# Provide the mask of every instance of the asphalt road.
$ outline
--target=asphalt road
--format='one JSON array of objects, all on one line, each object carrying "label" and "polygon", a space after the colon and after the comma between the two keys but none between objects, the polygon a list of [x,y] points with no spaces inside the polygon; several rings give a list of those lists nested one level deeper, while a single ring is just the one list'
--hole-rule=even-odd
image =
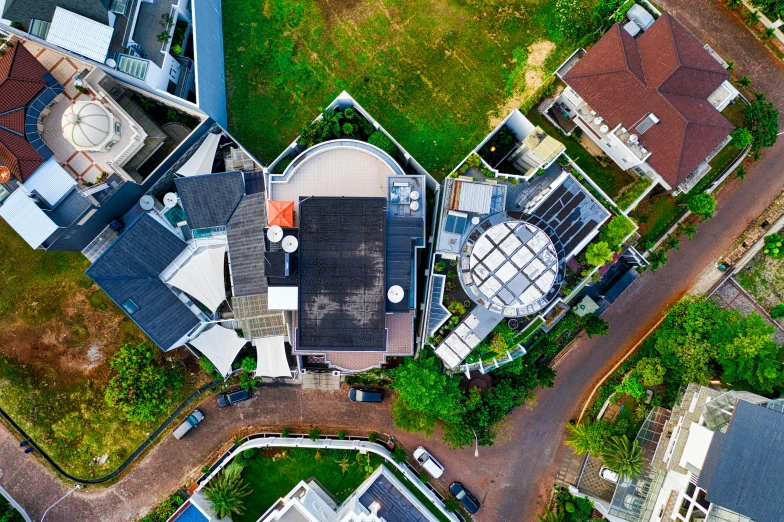
[{"label": "asphalt road", "polygon": [[[445,482],[458,478],[484,502],[477,521],[533,521],[547,498],[558,466],[565,422],[576,417],[583,402],[600,378],[656,323],[662,311],[687,292],[715,260],[784,187],[784,142],[765,152],[763,160],[751,167],[745,181],[732,181],[720,194],[716,217],[700,225],[698,233],[691,242],[682,242],[680,252],[669,252],[669,263],[656,273],[647,273],[603,315],[611,326],[608,337],[581,339],[560,363],[554,389],[541,390],[535,408],[521,408],[509,417],[504,435],[494,447],[480,449],[480,458],[473,457],[473,447],[454,452],[441,444],[437,433],[429,442],[408,434],[394,434],[410,448],[424,442],[446,467]],[[188,479],[196,476],[202,465],[216,455],[239,429],[258,430],[270,427],[317,425],[329,431],[361,424],[369,429],[394,433],[389,413],[381,407],[349,404],[341,394],[321,394],[293,388],[264,389],[253,401],[219,412],[211,398],[203,406],[208,419],[181,442],[167,436],[119,483],[107,489],[79,491],[62,502],[46,517],[48,521],[129,520],[145,512]],[[735,61],[738,73],[750,75],[755,87],[766,92],[779,107],[784,107],[784,66],[726,10],[714,1],[658,0],[696,34],[726,58]],[[22,454],[16,441],[4,428],[0,428],[0,483],[14,495],[36,520],[48,507],[68,491],[68,486],[60,482],[38,461]]]}]

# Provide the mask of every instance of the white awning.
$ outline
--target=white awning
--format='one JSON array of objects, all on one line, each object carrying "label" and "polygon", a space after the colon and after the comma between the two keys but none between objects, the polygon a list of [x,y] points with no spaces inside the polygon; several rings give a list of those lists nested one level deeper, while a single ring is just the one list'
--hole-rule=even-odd
[{"label": "white awning", "polygon": [[298,310],[298,287],[294,286],[284,286],[280,287],[268,287],[268,310]]},{"label": "white awning", "polygon": [[107,25],[98,22],[60,7],[56,7],[46,41],[73,52],[94,60],[102,64],[106,60],[114,29]]},{"label": "white awning", "polygon": [[209,133],[205,139],[188,161],[179,168],[176,173],[183,176],[192,176],[204,174],[211,174],[216,151],[220,140],[220,134]]},{"label": "white awning", "polygon": [[188,342],[191,344],[210,360],[220,373],[225,377],[232,371],[232,364],[234,360],[239,352],[247,342],[244,338],[240,338],[234,330],[227,329],[218,325],[216,325],[211,328],[203,332],[196,338]]},{"label": "white awning", "polygon": [[291,373],[286,357],[284,340],[284,336],[277,336],[268,338],[254,339],[252,343],[256,346],[257,352],[257,367],[255,373],[256,376],[273,377],[290,377]]},{"label": "white awning", "polygon": [[24,188],[20,188],[11,193],[0,207],[0,217],[4,218],[13,229],[34,249],[39,247],[59,228],[43,210],[39,208]]},{"label": "white awning", "polygon": [[31,192],[36,192],[52,208],[56,207],[59,202],[67,196],[76,185],[76,180],[53,158],[51,158],[42,165],[24,182],[24,186]]},{"label": "white awning", "polygon": [[211,311],[215,311],[226,298],[224,278],[224,270],[225,246],[208,248],[194,255],[166,282],[183,291],[208,307]]}]

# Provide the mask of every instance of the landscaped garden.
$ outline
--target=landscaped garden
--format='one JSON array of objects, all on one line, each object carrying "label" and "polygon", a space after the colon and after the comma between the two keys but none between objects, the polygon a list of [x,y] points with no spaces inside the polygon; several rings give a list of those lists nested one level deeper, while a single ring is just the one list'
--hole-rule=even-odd
[{"label": "landscaped garden", "polygon": [[323,0],[268,0],[260,3],[247,0],[225,0],[223,7],[230,132],[265,163],[271,162],[318,112],[345,89],[367,110],[432,174],[441,179],[510,111],[521,106],[538,91],[552,71],[571,53],[580,41],[598,36],[597,23],[605,24],[620,0],[602,0],[597,4],[590,0],[503,1],[409,0],[330,2]]},{"label": "landscaped garden", "polygon": [[[4,340],[0,347],[0,406],[56,461],[68,472],[83,478],[101,476],[117,468],[145,439],[149,433],[175,408],[174,404],[199,386],[203,377],[187,375],[181,369],[171,368],[181,384],[172,392],[165,390],[159,397],[167,403],[143,420],[131,421],[121,406],[109,406],[105,397],[110,381],[119,371],[110,364],[124,344],[136,346],[147,338],[83,273],[89,263],[81,254],[32,250],[4,221],[0,221],[0,274],[0,312],[3,316],[0,332]],[[167,370],[168,366],[156,347],[151,367]]]},{"label": "landscaped garden", "polygon": [[784,269],[784,249],[782,237],[778,234],[771,234],[765,238],[766,243],[764,248],[742,269],[735,276],[736,281],[767,311],[781,324],[784,316]]}]

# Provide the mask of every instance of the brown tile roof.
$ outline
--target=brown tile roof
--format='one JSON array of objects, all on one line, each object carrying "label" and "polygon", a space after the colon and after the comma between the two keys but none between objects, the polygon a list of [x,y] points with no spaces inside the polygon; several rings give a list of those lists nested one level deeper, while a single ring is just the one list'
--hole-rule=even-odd
[{"label": "brown tile roof", "polygon": [[669,13],[665,13],[636,41],[618,24],[614,25],[568,73],[564,79],[612,128],[619,124],[631,130],[651,112],[660,120],[640,136],[640,143],[652,153],[648,162],[671,187],[679,185],[734,128],[718,111],[707,102],[707,97],[728,78],[728,73],[702,46],[699,41],[677,22]]},{"label": "brown tile roof", "polygon": [[28,142],[24,135],[25,106],[47,85],[44,76],[49,71],[22,45],[18,43],[0,57],[0,164],[7,166],[11,172],[22,183],[44,162],[43,158]]}]

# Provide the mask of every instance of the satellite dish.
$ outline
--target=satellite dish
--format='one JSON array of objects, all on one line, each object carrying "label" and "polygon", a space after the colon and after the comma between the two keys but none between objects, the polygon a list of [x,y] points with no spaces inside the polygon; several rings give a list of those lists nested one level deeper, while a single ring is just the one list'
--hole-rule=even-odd
[{"label": "satellite dish", "polygon": [[411,201],[410,206],[410,207],[412,211],[416,211],[419,210],[420,206],[419,202],[417,201]]},{"label": "satellite dish", "polygon": [[474,216],[471,221],[473,225],[475,225],[479,224],[480,220],[480,219],[478,216]]},{"label": "satellite dish", "polygon": [[395,286],[390,287],[387,294],[388,299],[393,303],[398,303],[402,301],[404,297],[404,291],[402,287],[398,285],[393,285]]},{"label": "satellite dish", "polygon": [[279,242],[283,237],[283,231],[281,227],[277,225],[272,225],[274,226],[269,227],[267,231],[267,237],[270,242],[275,243]]},{"label": "satellite dish", "polygon": [[0,183],[7,183],[10,179],[10,169],[6,166],[0,166]]},{"label": "satellite dish", "polygon": [[415,190],[410,193],[410,199],[414,201],[415,201],[419,200],[420,196],[420,193],[417,191]]},{"label": "satellite dish", "polygon": [[609,127],[605,124],[600,127],[600,132],[605,133],[606,133],[609,131]]},{"label": "satellite dish", "polygon": [[636,134],[632,134],[629,138],[629,143],[634,144],[638,143],[639,139],[639,138]]},{"label": "satellite dish", "polygon": [[298,247],[298,241],[296,237],[290,235],[283,238],[282,245],[283,250],[288,253],[292,253],[296,251]]},{"label": "satellite dish", "polygon": [[108,58],[105,62],[106,65],[111,68],[116,68],[117,64],[117,63],[114,59],[110,58]]},{"label": "satellite dish", "polygon": [[151,195],[145,195],[140,198],[139,204],[144,211],[149,211],[153,209],[155,201]]},{"label": "satellite dish", "polygon": [[171,192],[164,195],[163,201],[166,208],[174,208],[178,203],[178,197],[176,193]]}]

